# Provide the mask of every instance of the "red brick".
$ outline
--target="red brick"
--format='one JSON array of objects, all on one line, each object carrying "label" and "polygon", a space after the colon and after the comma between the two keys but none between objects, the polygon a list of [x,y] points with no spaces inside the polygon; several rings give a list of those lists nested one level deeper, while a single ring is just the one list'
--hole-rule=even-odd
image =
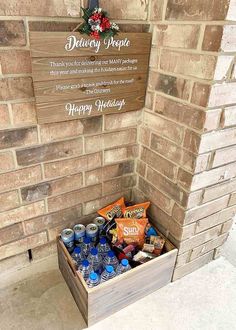
[{"label": "red brick", "polygon": [[171,25],[158,25],[157,24],[155,33],[156,33],[157,46],[160,47],[184,48],[186,48],[193,49],[197,47],[199,33],[200,31],[200,26],[196,25],[187,24],[181,25],[169,24]]},{"label": "red brick", "polygon": [[0,248],[0,260],[11,256],[15,255],[16,250],[18,254],[22,253],[28,250],[44,244],[47,243],[47,236],[46,232],[42,232],[44,233],[41,233],[26,237],[22,239],[15,242],[10,243],[1,247]]},{"label": "red brick", "polygon": [[236,161],[236,146],[232,146],[230,147],[218,150],[215,151],[214,158],[212,166],[213,168],[216,167],[224,165],[229,163],[234,162]]},{"label": "red brick", "polygon": [[0,153],[0,172],[6,172],[11,170],[15,168],[14,160],[12,152],[8,151],[10,152],[4,152]]},{"label": "red brick", "polygon": [[204,37],[202,45],[202,49],[206,51],[216,51],[216,52],[220,50],[220,47],[222,38],[223,30],[223,26],[219,25],[208,25],[205,27],[204,36]]},{"label": "red brick", "polygon": [[[2,20],[0,23],[0,42],[1,46],[25,46],[26,44],[26,38],[24,24],[23,20],[5,20],[7,21]],[[9,8],[9,3],[7,0],[6,3]],[[1,5],[2,7],[2,2]]]},{"label": "red brick", "polygon": [[219,184],[219,183],[211,187],[205,189],[203,200],[204,203],[211,200],[215,199],[222,196],[233,192],[236,191],[236,180],[231,180],[224,183]]},{"label": "red brick", "polygon": [[[157,47],[153,47],[152,46],[150,55],[149,66],[152,68],[157,69],[158,67],[160,56],[160,49],[155,48]],[[153,35],[153,43],[155,43],[154,34]]]},{"label": "red brick", "polygon": [[95,136],[85,137],[85,149],[86,153],[90,153],[98,151],[105,149],[111,148],[122,145],[131,144],[136,142],[136,136],[137,134],[136,129],[128,129],[130,130],[112,133],[97,135]]},{"label": "red brick", "polygon": [[234,25],[225,25],[223,28],[223,34],[221,46],[222,51],[227,52],[235,52],[236,50],[236,36],[235,38],[236,32],[236,26]]},{"label": "red brick", "polygon": [[101,153],[96,153],[84,156],[83,156],[76,158],[69,159],[52,162],[44,164],[45,177],[50,178],[64,176],[74,174],[79,172],[77,171],[85,171],[96,168],[101,166],[102,162],[101,155]]},{"label": "red brick", "polygon": [[135,3],[131,1],[127,0],[123,0],[122,2],[122,6],[117,6],[117,1],[115,0],[110,0],[109,2],[106,0],[100,0],[99,4],[101,8],[105,8],[109,15],[112,19],[121,20],[119,19],[140,20],[146,20],[147,18],[148,6],[148,1],[146,0],[137,0]]},{"label": "red brick", "polygon": [[12,104],[12,108],[13,120],[14,125],[19,126],[24,125],[28,125],[37,124],[36,111],[35,103],[15,103],[17,104]]},{"label": "red brick", "polygon": [[18,193],[18,191],[16,190],[13,191],[0,194],[0,212],[5,211],[18,207],[20,204]]},{"label": "red brick", "polygon": [[1,228],[12,225],[13,224],[21,222],[28,219],[42,215],[45,211],[45,208],[44,201],[40,201],[40,202],[33,203],[28,205],[17,208],[0,214],[0,228]]},{"label": "red brick", "polygon": [[181,160],[182,150],[180,147],[166,139],[165,139],[162,137],[155,134],[152,134],[151,139],[151,150],[152,150],[164,156],[168,159],[173,161],[177,163],[180,163]]},{"label": "red brick", "polygon": [[22,238],[24,236],[23,232],[23,228],[21,223],[16,225],[5,227],[7,228],[0,229],[0,246],[8,243],[12,241],[18,240]]},{"label": "red brick", "polygon": [[194,222],[203,218],[219,211],[227,207],[229,196],[225,196],[211,202],[206,203],[190,210],[186,212],[185,223],[185,224],[189,224]]},{"label": "red brick", "polygon": [[179,224],[183,225],[185,217],[185,209],[184,209],[181,207],[176,203],[175,202],[172,212],[172,216]]},{"label": "red brick", "polygon": [[136,176],[134,175],[131,175],[127,176],[123,176],[118,178],[114,178],[103,183],[103,195],[108,195],[117,193],[122,191],[126,189],[134,187],[136,184]]},{"label": "red brick", "polygon": [[228,107],[224,109],[223,114],[223,119],[222,126],[225,127],[236,125],[236,106],[231,106],[233,107]]},{"label": "red brick", "polygon": [[210,161],[211,155],[210,153],[205,153],[207,154],[202,154],[198,156],[196,160],[195,173],[203,172],[204,171],[208,169]]},{"label": "red brick", "polygon": [[166,19],[171,20],[190,20],[190,21],[194,20],[198,21],[207,20],[211,21],[212,20],[224,20],[227,14],[229,2],[228,0],[198,0],[196,3],[191,0],[178,1],[172,0],[168,0],[167,7],[166,15]]},{"label": "red brick", "polygon": [[201,138],[201,142],[199,152],[201,153],[206,152],[225,147],[232,145],[234,145],[236,141],[236,128],[228,128],[230,129],[221,130],[214,132],[204,134]]},{"label": "red brick", "polygon": [[52,241],[52,242],[46,244],[35,248],[31,250],[32,252],[33,262],[36,262],[45,258],[47,258],[52,255],[57,255],[57,246],[56,241]]},{"label": "red brick", "polygon": [[202,198],[203,192],[202,190],[198,190],[198,191],[190,193],[188,197],[187,209],[190,209],[200,205],[202,202]]},{"label": "red brick", "polygon": [[230,82],[228,83],[220,84],[216,84],[212,86],[211,93],[209,101],[209,107],[218,107],[222,105],[232,104],[236,103],[236,95],[235,90],[236,86],[236,82]]},{"label": "red brick", "polygon": [[144,126],[139,127],[139,132],[138,141],[142,144],[148,147],[149,147],[150,143],[150,139],[151,133],[148,127],[146,125]]},{"label": "red brick", "polygon": [[68,206],[66,207],[71,207],[87,201],[94,200],[100,197],[101,197],[102,193],[101,185],[93,185],[95,186],[90,186],[86,188],[74,191],[64,194],[60,195],[56,197],[52,197],[48,198],[48,206],[49,212],[53,212],[64,208],[64,205]]},{"label": "red brick", "polygon": [[179,168],[177,182],[178,180],[178,185],[182,186],[184,189],[189,190],[191,189],[191,187],[193,176],[192,174],[186,171],[181,168]]},{"label": "red brick", "polygon": [[[194,78],[209,79],[213,79],[215,70],[216,63],[217,57],[210,55],[205,55],[185,53],[181,52],[166,50],[162,50],[160,62],[160,67],[163,71],[189,76],[193,76]],[[186,63],[191,63],[191,65],[186,65]]]},{"label": "red brick", "polygon": [[0,104],[0,128],[5,128],[10,126],[10,119],[7,105],[2,104],[1,106]]},{"label": "red brick", "polygon": [[181,144],[181,143],[183,139],[183,134],[184,132],[183,127],[164,118],[156,114],[148,113],[150,112],[145,112],[144,115],[144,123],[151,129],[157,132],[162,132],[163,136],[168,138],[176,143]]},{"label": "red brick", "polygon": [[205,116],[205,112],[188,105],[168,99],[164,97],[160,96],[156,97],[155,112],[160,114],[163,116],[178,122],[178,123],[187,125],[187,126],[201,130],[204,126]]},{"label": "red brick", "polygon": [[16,0],[11,0],[10,6],[8,0],[2,0],[0,11],[0,15],[7,16],[76,16],[76,17],[80,16],[80,0],[71,0],[69,1],[57,0],[56,4],[53,0],[42,0],[39,2],[35,0],[30,1],[24,0],[20,3]]},{"label": "red brick", "polygon": [[38,183],[42,178],[41,171],[41,167],[39,166],[32,166],[34,167],[30,167],[19,170],[13,172],[9,172],[4,174],[0,174],[0,191],[2,191],[14,189],[24,186]]},{"label": "red brick", "polygon": [[5,74],[18,74],[31,73],[31,67],[30,52],[25,50],[14,50],[10,50],[0,51],[0,61],[2,69],[2,73]]},{"label": "red brick", "polygon": [[193,86],[192,96],[191,98],[191,102],[195,104],[200,106],[205,107],[208,105],[209,98],[211,90],[211,86],[206,84],[195,82]]},{"label": "red brick", "polygon": [[145,106],[147,108],[151,110],[153,110],[154,105],[155,93],[151,91],[147,91],[146,95]]},{"label": "red brick", "polygon": [[133,145],[133,146],[122,147],[104,151],[104,162],[106,165],[109,164],[125,161],[136,158],[138,154],[138,147],[137,145]]},{"label": "red brick", "polygon": [[154,0],[150,0],[149,2],[150,10],[150,20],[157,21],[161,21],[162,19],[162,14],[163,10],[164,0],[157,0],[159,1]]},{"label": "red brick", "polygon": [[29,165],[52,160],[62,158],[66,158],[76,156],[82,154],[83,151],[82,138],[79,138],[71,140],[58,142],[53,143],[30,148],[22,149],[16,151],[17,161],[18,165]]},{"label": "red brick", "polygon": [[221,109],[217,109],[215,110],[210,110],[206,112],[206,118],[204,126],[204,130],[207,131],[215,130],[219,127],[221,116]]},{"label": "red brick", "polygon": [[77,205],[77,206],[69,208],[69,209],[62,210],[39,217],[28,220],[24,222],[25,232],[26,235],[30,235],[47,229],[50,228],[57,226],[66,222],[74,221],[78,221],[78,218],[81,217],[82,210],[81,205]]},{"label": "red brick", "polygon": [[127,112],[123,113],[106,115],[104,118],[105,118],[105,130],[111,130],[125,128],[135,126],[137,126],[140,121],[141,117],[141,111],[130,111],[132,112]]},{"label": "red brick", "polygon": [[146,164],[143,162],[139,160],[137,160],[136,171],[137,173],[143,177],[145,177],[146,171]]},{"label": "red brick", "polygon": [[184,147],[193,153],[198,154],[199,148],[201,141],[201,136],[193,131],[186,129],[185,134],[183,145]]},{"label": "red brick", "polygon": [[28,128],[24,128],[20,129],[8,130],[0,131],[0,149],[12,148],[13,147],[26,146],[30,145],[35,144],[38,142],[37,129],[36,127],[32,127]]},{"label": "red brick", "polygon": [[32,78],[30,77],[16,77],[12,78],[6,78],[0,79],[0,101],[4,101],[29,98],[35,97],[34,96],[32,81]]}]

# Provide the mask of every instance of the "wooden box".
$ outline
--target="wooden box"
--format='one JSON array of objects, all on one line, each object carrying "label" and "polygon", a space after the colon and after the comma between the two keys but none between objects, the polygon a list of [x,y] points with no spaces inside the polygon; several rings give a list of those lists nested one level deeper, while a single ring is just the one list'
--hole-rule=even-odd
[{"label": "wooden box", "polygon": [[177,249],[167,240],[165,244],[166,253],[150,261],[93,288],[89,289],[81,275],[77,273],[71,257],[60,238],[59,237],[57,242],[58,252],[59,267],[64,278],[87,325],[90,326],[143,297],[153,292],[171,282],[172,276],[177,254]]}]

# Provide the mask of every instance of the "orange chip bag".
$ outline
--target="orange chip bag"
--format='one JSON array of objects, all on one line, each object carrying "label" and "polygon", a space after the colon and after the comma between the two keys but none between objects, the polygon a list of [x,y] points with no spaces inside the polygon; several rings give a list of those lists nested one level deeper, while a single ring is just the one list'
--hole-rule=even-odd
[{"label": "orange chip bag", "polygon": [[138,219],[128,218],[122,218],[120,219],[115,219],[115,221],[117,225],[117,231],[118,241],[124,241],[128,244],[135,243],[141,247],[143,246],[145,238],[145,228],[148,222],[147,218]]},{"label": "orange chip bag", "polygon": [[138,219],[142,218],[146,218],[146,211],[150,204],[150,202],[146,202],[144,203],[138,204],[131,206],[125,208],[124,210],[124,214],[123,214],[125,218],[134,218]]},{"label": "orange chip bag", "polygon": [[125,208],[124,197],[122,197],[117,201],[112,204],[109,205],[102,209],[100,209],[97,213],[109,221],[113,219],[114,217],[118,218],[122,217],[123,212]]}]

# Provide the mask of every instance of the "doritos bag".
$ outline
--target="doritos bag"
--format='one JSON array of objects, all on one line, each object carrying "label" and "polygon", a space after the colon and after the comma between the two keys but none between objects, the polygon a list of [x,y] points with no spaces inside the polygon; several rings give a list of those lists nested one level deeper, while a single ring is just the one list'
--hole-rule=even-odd
[{"label": "doritos bag", "polygon": [[146,211],[150,204],[150,202],[146,202],[144,203],[138,204],[131,206],[125,208],[124,211],[124,218],[134,218],[138,219],[142,218],[146,218]]},{"label": "doritos bag", "polygon": [[119,199],[119,200],[112,204],[107,206],[104,208],[99,210],[98,213],[100,215],[105,218],[105,219],[109,221],[113,219],[114,218],[118,218],[122,217],[123,212],[125,208],[124,197],[123,197]]},{"label": "doritos bag", "polygon": [[145,237],[145,228],[148,222],[147,218],[140,219],[126,218],[122,218],[120,219],[115,219],[115,221],[117,225],[117,231],[118,241],[123,241],[128,244],[134,243],[142,247],[144,243]]}]

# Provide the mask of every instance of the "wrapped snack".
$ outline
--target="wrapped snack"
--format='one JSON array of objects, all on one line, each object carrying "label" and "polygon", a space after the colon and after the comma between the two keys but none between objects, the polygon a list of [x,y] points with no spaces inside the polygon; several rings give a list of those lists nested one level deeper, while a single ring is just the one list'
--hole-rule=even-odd
[{"label": "wrapped snack", "polygon": [[154,249],[152,253],[153,253],[158,256],[161,254],[163,248],[165,243],[165,239],[163,237],[159,236],[150,236],[150,244],[148,245],[153,245],[154,247]]},{"label": "wrapped snack", "polygon": [[109,221],[115,218],[119,218],[122,217],[123,212],[125,208],[124,198],[122,197],[117,201],[112,204],[109,205],[104,208],[99,210],[98,213],[100,215],[105,218],[105,219]]},{"label": "wrapped snack", "polygon": [[114,245],[117,241],[117,232],[116,228],[109,230],[109,234],[113,235],[112,236],[112,242]]},{"label": "wrapped snack", "polygon": [[146,236],[149,237],[152,235],[154,236],[158,236],[158,234],[155,228],[153,226],[152,227],[150,223],[148,223],[145,230]]},{"label": "wrapped snack", "polygon": [[118,241],[123,241],[129,245],[129,244],[133,243],[141,247],[143,246],[145,238],[145,228],[149,220],[145,218],[141,219],[123,218],[120,219],[116,219],[115,221],[117,225],[117,229]]},{"label": "wrapped snack", "polygon": [[150,202],[146,202],[146,203],[137,204],[132,206],[126,207],[124,210],[124,218],[134,218],[138,219],[142,218],[146,218],[146,211],[150,204]]},{"label": "wrapped snack", "polygon": [[153,259],[157,256],[156,255],[151,253],[140,251],[135,255],[134,254],[133,261],[141,263],[144,263]]}]

